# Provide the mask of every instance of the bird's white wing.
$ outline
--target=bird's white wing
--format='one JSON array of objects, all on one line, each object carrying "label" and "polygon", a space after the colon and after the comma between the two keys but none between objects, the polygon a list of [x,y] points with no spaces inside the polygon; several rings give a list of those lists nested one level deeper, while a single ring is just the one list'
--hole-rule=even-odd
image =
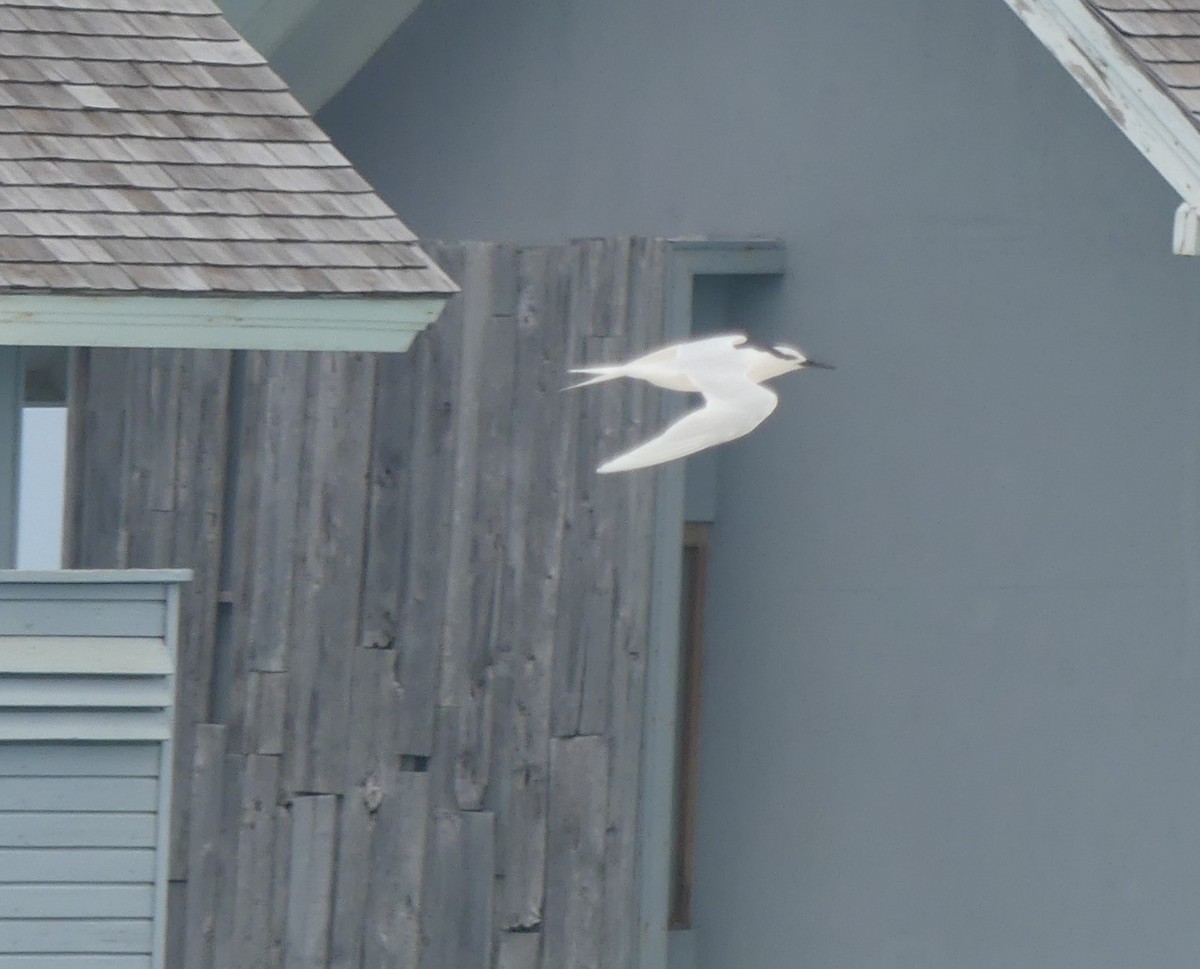
[{"label": "bird's white wing", "polygon": [[706,399],[703,406],[686,414],[670,425],[660,434],[601,465],[597,473],[614,473],[656,465],[680,458],[745,435],[759,425],[776,407],[778,399],[774,391],[752,381],[743,374],[722,373],[713,368],[698,368],[690,375]]}]

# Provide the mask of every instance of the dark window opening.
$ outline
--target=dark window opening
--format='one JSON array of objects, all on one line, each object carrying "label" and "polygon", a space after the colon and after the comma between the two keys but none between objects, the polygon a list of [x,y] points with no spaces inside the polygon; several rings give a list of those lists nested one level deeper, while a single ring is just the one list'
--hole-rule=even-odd
[{"label": "dark window opening", "polygon": [[669,929],[690,929],[694,870],[695,832],[698,793],[698,745],[700,720],[701,672],[710,524],[701,522],[687,522],[684,532],[681,591],[681,643],[679,697],[677,728],[673,856],[668,921]]}]

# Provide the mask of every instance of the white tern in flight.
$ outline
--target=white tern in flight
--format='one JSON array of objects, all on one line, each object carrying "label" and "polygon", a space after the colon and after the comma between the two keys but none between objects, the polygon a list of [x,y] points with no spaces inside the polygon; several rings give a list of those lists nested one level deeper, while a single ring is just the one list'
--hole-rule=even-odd
[{"label": "white tern in flight", "polygon": [[833,370],[831,365],[810,360],[799,349],[785,345],[761,347],[751,343],[745,334],[733,333],[670,345],[624,363],[577,368],[569,372],[591,375],[589,379],[570,386],[568,390],[622,377],[637,378],[666,389],[703,394],[704,404],[679,418],[658,435],[599,466],[598,473],[622,472],[664,463],[743,436],[759,425],[776,408],[778,396],[762,382],[789,372],[812,367]]}]

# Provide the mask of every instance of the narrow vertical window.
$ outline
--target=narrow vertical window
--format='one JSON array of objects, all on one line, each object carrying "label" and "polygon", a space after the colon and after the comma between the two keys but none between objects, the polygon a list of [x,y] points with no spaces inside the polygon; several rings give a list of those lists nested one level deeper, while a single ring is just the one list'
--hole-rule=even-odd
[{"label": "narrow vertical window", "polygon": [[710,526],[707,522],[687,522],[684,531],[681,592],[681,647],[675,800],[675,833],[668,926],[672,929],[690,929],[694,863],[696,813],[698,794],[698,745],[700,720],[701,672]]},{"label": "narrow vertical window", "polygon": [[66,466],[66,351],[56,348],[26,348],[21,351],[22,395],[20,439],[22,443],[18,463],[18,524],[16,538],[16,562],[18,569],[55,570],[62,568],[62,524]]}]

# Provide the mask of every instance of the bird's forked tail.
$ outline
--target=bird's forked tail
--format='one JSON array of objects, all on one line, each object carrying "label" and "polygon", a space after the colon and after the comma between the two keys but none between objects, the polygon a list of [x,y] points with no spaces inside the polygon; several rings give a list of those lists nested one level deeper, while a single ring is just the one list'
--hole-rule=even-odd
[{"label": "bird's forked tail", "polygon": [[563,391],[579,388],[606,381],[622,376],[622,367],[618,365],[603,366],[572,369],[568,372],[575,374],[592,374],[591,378],[563,387]]}]

